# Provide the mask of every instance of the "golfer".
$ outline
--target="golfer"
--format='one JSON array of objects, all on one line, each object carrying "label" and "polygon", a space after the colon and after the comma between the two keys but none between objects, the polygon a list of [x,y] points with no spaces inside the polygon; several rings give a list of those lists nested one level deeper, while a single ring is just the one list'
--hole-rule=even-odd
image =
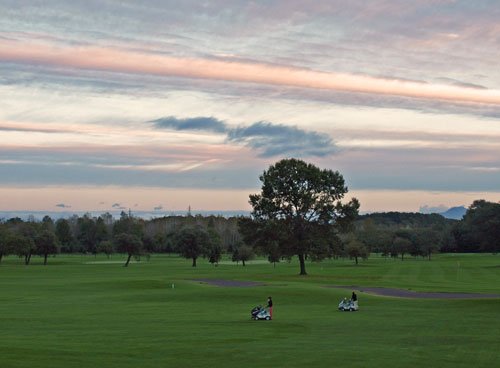
[{"label": "golfer", "polygon": [[355,307],[358,308],[357,296],[355,292],[353,290],[352,294],[351,299],[354,304]]},{"label": "golfer", "polygon": [[271,319],[272,319],[273,313],[273,304],[271,296],[269,296],[267,300],[267,305]]}]

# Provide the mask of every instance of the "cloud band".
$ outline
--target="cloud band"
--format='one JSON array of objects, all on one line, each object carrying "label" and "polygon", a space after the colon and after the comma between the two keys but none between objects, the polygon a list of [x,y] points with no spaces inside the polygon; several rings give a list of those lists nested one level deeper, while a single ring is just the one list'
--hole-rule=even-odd
[{"label": "cloud band", "polygon": [[10,40],[0,40],[0,61],[6,62],[35,64],[56,67],[64,67],[107,71],[217,80],[298,87],[312,89],[320,89],[383,95],[389,95],[464,103],[476,103],[500,105],[500,91],[496,90],[409,81],[400,79],[378,78],[367,76],[330,72],[326,72],[282,66],[222,59],[185,58],[120,49],[105,48],[92,46],[81,47],[61,46],[50,46],[42,44],[28,44]]}]

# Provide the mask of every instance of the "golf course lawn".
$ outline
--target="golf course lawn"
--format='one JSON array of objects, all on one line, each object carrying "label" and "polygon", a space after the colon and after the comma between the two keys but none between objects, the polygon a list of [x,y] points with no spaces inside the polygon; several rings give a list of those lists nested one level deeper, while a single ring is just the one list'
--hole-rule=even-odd
[{"label": "golf course lawn", "polygon": [[[405,261],[386,259],[375,255],[356,266],[349,260],[330,260],[319,263],[307,263],[308,276],[298,276],[299,267],[295,260],[274,265],[260,261],[250,262],[244,267],[224,261],[216,268],[201,258],[193,269],[190,261],[175,256],[152,255],[148,262],[131,263],[128,268],[123,267],[124,256],[114,255],[109,262],[105,256],[58,255],[43,266],[41,258],[34,258],[32,265],[24,266],[19,258],[11,256],[3,259],[0,265],[0,368],[29,367],[121,367],[333,367],[500,367],[500,298],[464,299],[433,299],[386,297],[357,291],[360,309],[356,312],[339,312],[336,307],[341,298],[350,296],[351,290],[331,286],[384,287],[438,292],[500,294],[500,255],[445,255],[435,255],[432,261],[408,257]],[[274,300],[274,321],[252,321],[249,312],[255,305],[264,304],[269,295]],[[261,286],[219,287],[201,279],[254,281],[263,282]]]}]

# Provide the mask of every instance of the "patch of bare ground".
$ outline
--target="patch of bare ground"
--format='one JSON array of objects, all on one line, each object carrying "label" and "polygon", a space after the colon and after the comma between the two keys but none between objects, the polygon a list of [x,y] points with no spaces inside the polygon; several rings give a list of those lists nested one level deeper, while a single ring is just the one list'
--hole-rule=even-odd
[{"label": "patch of bare ground", "polygon": [[410,290],[392,288],[376,287],[345,286],[329,286],[332,287],[353,290],[375,295],[382,296],[405,298],[447,299],[472,299],[495,298],[500,298],[500,294],[490,294],[468,293],[437,292],[422,292]]},{"label": "patch of bare ground", "polygon": [[196,279],[192,281],[198,281],[198,282],[216,286],[221,287],[247,287],[264,286],[265,284],[261,282],[247,281],[230,280],[218,279]]}]

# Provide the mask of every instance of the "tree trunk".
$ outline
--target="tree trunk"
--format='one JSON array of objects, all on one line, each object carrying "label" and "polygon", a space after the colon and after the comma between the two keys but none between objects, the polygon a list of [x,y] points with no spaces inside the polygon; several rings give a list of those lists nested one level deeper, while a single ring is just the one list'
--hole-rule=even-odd
[{"label": "tree trunk", "polygon": [[1,262],[3,256],[4,255],[0,253],[0,264]]},{"label": "tree trunk", "polygon": [[44,255],[44,265],[48,264],[47,263],[47,256],[49,255],[45,254]]},{"label": "tree trunk", "polygon": [[196,262],[197,258],[193,257],[192,259],[193,263],[192,261],[192,267],[196,267]]},{"label": "tree trunk", "polygon": [[429,252],[428,255],[428,259],[430,262],[431,258],[431,253],[433,252]]},{"label": "tree trunk", "polygon": [[130,261],[132,254],[129,254],[126,262],[124,266],[127,267],[128,267],[128,265]]},{"label": "tree trunk", "polygon": [[355,256],[355,264],[358,265],[358,258],[359,257]]},{"label": "tree trunk", "polygon": [[304,254],[299,254],[298,257],[299,257],[300,269],[300,275],[307,275],[307,273],[305,267],[305,259]]},{"label": "tree trunk", "polygon": [[404,253],[402,253],[401,255],[401,259],[403,262],[404,258]]},{"label": "tree trunk", "polygon": [[245,266],[245,260],[242,260],[242,265]]}]

